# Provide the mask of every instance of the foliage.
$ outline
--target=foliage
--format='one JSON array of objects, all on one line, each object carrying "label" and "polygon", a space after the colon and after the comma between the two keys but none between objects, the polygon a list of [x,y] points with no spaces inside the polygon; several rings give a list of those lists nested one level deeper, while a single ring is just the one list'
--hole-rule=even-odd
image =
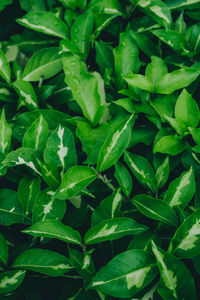
[{"label": "foliage", "polygon": [[200,0],[194,0],[35,0],[1,0],[0,7],[0,46],[0,248],[0,299],[23,300],[39,299],[104,300],[118,299],[147,300],[190,300],[200,299],[199,283],[200,279],[200,112],[199,108],[200,78]]}]

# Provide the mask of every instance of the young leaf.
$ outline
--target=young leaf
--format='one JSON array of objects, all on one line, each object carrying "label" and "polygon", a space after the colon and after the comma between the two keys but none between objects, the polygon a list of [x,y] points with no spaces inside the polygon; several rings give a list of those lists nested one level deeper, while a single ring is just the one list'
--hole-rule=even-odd
[{"label": "young leaf", "polygon": [[38,102],[37,97],[33,88],[31,84],[28,82],[22,80],[18,80],[13,83],[13,85],[14,87],[21,98],[19,103],[18,108],[19,108],[22,106],[27,106],[28,109],[31,110],[38,108]]},{"label": "young leaf", "polygon": [[45,163],[51,165],[64,168],[63,169],[63,170],[77,164],[77,159],[76,152],[73,135],[70,130],[66,127],[59,125],[52,133],[48,139],[46,146],[44,150],[44,159]]},{"label": "young leaf", "polygon": [[93,279],[89,287],[101,292],[107,295],[110,295],[114,297],[118,297],[129,298],[133,297],[135,294],[149,284],[154,278],[157,274],[157,268],[151,253],[146,251],[138,250],[131,250],[120,253],[116,256],[109,262],[105,266],[100,269]]},{"label": "young leaf", "polygon": [[184,89],[179,96],[176,103],[175,108],[175,117],[176,119],[181,121],[186,124],[186,125],[191,127],[195,127],[198,125],[200,117],[200,112],[197,104],[190,94]]},{"label": "young leaf", "polygon": [[159,294],[161,295],[162,299],[166,300],[171,299],[196,299],[196,295],[194,281],[192,275],[183,263],[171,254],[164,251],[156,246],[152,240],[152,249],[154,254],[156,258],[160,273],[161,280],[158,289]]},{"label": "young leaf", "polygon": [[53,196],[55,200],[56,199],[65,200],[80,193],[83,189],[87,187],[90,183],[96,179],[96,175],[94,170],[89,167],[85,166],[73,166],[65,173],[62,179],[61,186],[56,191],[55,195]]},{"label": "young leaf", "polygon": [[94,226],[103,221],[103,220],[112,219],[119,216],[122,199],[122,195],[120,191],[120,189],[118,189],[115,191],[109,196],[101,201],[99,205],[94,211],[92,215],[92,219],[91,223],[93,227]]},{"label": "young leaf", "polygon": [[56,192],[52,191],[49,187],[39,193],[35,201],[33,208],[32,217],[32,222],[35,223],[40,221],[49,219],[58,220],[62,220],[66,211],[66,202],[62,201],[57,201],[53,199],[52,198],[55,193]]},{"label": "young leaf", "polygon": [[168,179],[169,175],[170,168],[169,161],[169,156],[166,156],[166,157],[158,168],[156,172],[155,176],[157,183],[158,189],[161,189],[166,183]]},{"label": "young leaf", "polygon": [[11,270],[13,271],[8,271],[0,273],[0,295],[3,294],[7,294],[13,291],[19,287],[23,281],[25,276],[26,272],[25,270]]},{"label": "young leaf", "polygon": [[46,121],[42,115],[40,117],[33,122],[26,132],[23,138],[23,141],[22,146],[24,147],[28,147],[32,148],[36,150],[43,150],[45,147],[47,140],[49,129],[48,130],[48,125]]},{"label": "young leaf", "polygon": [[97,166],[98,171],[101,172],[106,170],[112,166],[113,164],[117,162],[126,149],[130,141],[132,128],[135,120],[135,115],[131,115],[129,118],[120,122],[107,137],[101,149],[98,157]]},{"label": "young leaf", "polygon": [[162,59],[158,57],[154,56],[152,56],[151,59],[151,64],[150,62],[146,68],[145,73],[146,78],[151,82],[152,90],[152,92],[154,92],[156,88],[157,83],[160,79],[163,76],[168,73],[168,71],[167,67]]},{"label": "young leaf", "polygon": [[194,171],[192,167],[187,171],[182,173],[180,177],[177,178],[171,182],[168,189],[165,194],[165,201],[168,202],[171,207],[177,206],[177,205],[183,208],[189,203],[193,196],[195,192],[195,180]]},{"label": "young leaf", "polygon": [[140,63],[138,55],[139,54],[138,49],[135,43],[132,38],[130,31],[128,31],[120,34],[120,38],[119,45],[115,48],[113,49],[115,68],[115,72],[117,77],[117,81],[116,83],[118,87],[122,86],[123,80],[123,76],[126,76],[129,72],[136,73],[138,72],[140,67]]},{"label": "young leaf", "polygon": [[70,88],[75,99],[81,108],[85,117],[91,122],[95,127],[102,118],[102,114],[97,115],[105,104],[105,97],[104,84],[102,79],[99,73],[95,72],[91,73],[86,70],[86,66],[77,55],[68,53],[63,55],[63,66],[65,74],[65,82]]},{"label": "young leaf", "polygon": [[12,131],[11,127],[7,122],[5,116],[5,114],[4,109],[1,114],[0,123],[0,154],[4,155],[9,151],[11,143]]},{"label": "young leaf", "polygon": [[101,222],[97,225],[89,229],[86,233],[84,238],[84,242],[89,245],[94,244],[100,243],[109,240],[113,240],[118,239],[124,236],[131,235],[135,235],[140,233],[148,229],[146,226],[139,224],[135,221],[130,218],[120,217],[122,218],[117,218],[105,220]]},{"label": "young leaf", "polygon": [[125,81],[131,86],[137,88],[138,88],[149,91],[149,92],[153,92],[153,87],[151,82],[146,76],[139,74],[130,74],[126,76],[124,76]]},{"label": "young leaf", "polygon": [[199,254],[200,252],[200,209],[197,209],[197,210],[187,217],[184,221],[179,227],[175,233],[170,243],[168,251],[172,252],[174,255],[180,258],[192,258]]},{"label": "young leaf", "polygon": [[155,178],[155,174],[153,169],[148,160],[141,156],[136,154],[131,153],[127,151],[126,151],[124,155],[124,159],[127,164],[133,173],[136,178],[140,183],[141,184],[148,188],[150,188],[154,193],[157,189],[157,187]]},{"label": "young leaf", "polygon": [[30,12],[21,18],[18,18],[16,21],[21,25],[34,30],[48,35],[53,36],[64,39],[69,37],[69,29],[67,25],[60,19],[55,16],[52,12],[44,12],[40,11],[38,12]]},{"label": "young leaf", "polygon": [[41,173],[43,179],[47,184],[49,186],[53,188],[57,188],[60,184],[60,173],[58,167],[51,165],[47,165],[38,159],[37,158],[37,162],[40,167]]},{"label": "young leaf", "polygon": [[81,245],[82,241],[79,232],[70,227],[65,225],[59,221],[55,220],[43,220],[41,221],[36,223],[30,227],[22,231],[24,233],[32,235],[32,236],[41,237],[55,238],[69,243]]},{"label": "young leaf", "polygon": [[45,48],[41,49],[35,53],[31,57],[28,61],[26,65],[22,77],[23,75],[23,80],[28,81],[38,81],[41,79],[39,78],[47,79],[52,77],[62,70],[62,56],[58,54],[58,48],[56,47],[48,47],[50,48]]},{"label": "young leaf", "polygon": [[153,197],[143,194],[139,195],[136,195],[131,201],[138,209],[140,212],[149,218],[160,221],[172,226],[177,226],[177,216],[174,211],[165,201],[158,199],[154,199]]},{"label": "young leaf", "polygon": [[18,188],[18,199],[22,206],[23,211],[25,216],[31,214],[34,203],[37,196],[40,191],[40,186],[41,182],[40,177],[30,178],[32,177],[24,177],[19,181]]},{"label": "young leaf", "polygon": [[168,154],[175,156],[185,150],[187,146],[186,142],[179,136],[177,135],[167,135],[169,136],[164,136],[159,139],[155,144],[153,149],[154,153],[161,152],[159,153]]},{"label": "young leaf", "polygon": [[3,268],[1,267],[3,267],[7,264],[8,260],[8,247],[7,242],[3,235],[1,233],[0,235],[0,270],[2,271]]},{"label": "young leaf", "polygon": [[1,49],[0,50],[0,76],[8,83],[10,83],[11,77],[11,69],[8,61],[7,58]]},{"label": "young leaf", "polygon": [[73,267],[69,264],[69,259],[65,257],[65,256],[53,251],[44,249],[35,248],[33,249],[27,250],[17,257],[13,264],[12,268],[21,268],[41,273],[46,275],[55,277],[56,276],[61,276],[66,273],[70,271]]},{"label": "young leaf", "polygon": [[[70,262],[74,267],[79,274],[84,277],[90,277],[95,272],[95,268],[94,264],[91,259],[91,255],[88,253],[87,252],[84,254],[72,248],[70,248],[69,254]],[[87,259],[87,264],[85,263],[86,261]]]},{"label": "young leaf", "polygon": [[131,176],[129,172],[123,164],[119,161],[115,163],[115,171],[114,175],[117,180],[119,184],[122,189],[122,190],[127,197],[129,196],[132,190],[133,186],[133,184]]}]

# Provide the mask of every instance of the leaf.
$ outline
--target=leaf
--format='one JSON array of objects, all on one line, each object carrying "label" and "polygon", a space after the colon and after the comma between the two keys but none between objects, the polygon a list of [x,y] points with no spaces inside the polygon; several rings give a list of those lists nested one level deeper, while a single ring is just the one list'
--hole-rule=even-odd
[{"label": "leaf", "polygon": [[28,61],[25,67],[24,71],[22,75],[23,76],[23,80],[28,81],[39,81],[41,77],[42,78],[44,79],[48,79],[52,77],[62,70],[62,57],[58,52],[58,48],[56,47],[50,47],[48,48],[44,48],[34,53]]},{"label": "leaf", "polygon": [[189,203],[193,196],[195,192],[195,180],[194,171],[192,167],[187,171],[182,173],[180,177],[177,178],[171,182],[167,191],[165,194],[165,201],[168,202],[171,207],[177,206],[177,205],[183,208]]},{"label": "leaf", "polygon": [[184,12],[183,10],[177,18],[175,24],[175,31],[182,33],[186,33],[185,32],[187,28],[187,26],[184,20]]},{"label": "leaf", "polygon": [[13,166],[24,165],[30,168],[35,172],[40,175],[41,175],[38,169],[38,168],[35,157],[35,150],[31,149],[33,148],[22,147],[10,152],[3,161],[2,163],[6,166],[13,167]]},{"label": "leaf", "polygon": [[156,88],[157,83],[160,79],[163,76],[168,73],[168,71],[167,67],[162,59],[158,57],[154,56],[152,56],[151,59],[151,63],[148,64],[145,71],[145,75],[147,79],[151,82],[152,90],[152,92],[154,92]]},{"label": "leaf", "polygon": [[95,226],[89,229],[86,233],[84,237],[84,242],[89,245],[103,242],[105,241],[118,239],[125,236],[130,235],[135,235],[140,233],[148,229],[146,226],[139,224],[135,221],[130,218],[120,217],[122,218],[117,218],[105,220],[99,223]]},{"label": "leaf", "polygon": [[42,150],[44,149],[46,144],[49,131],[48,125],[46,121],[42,115],[34,121],[28,129],[25,134],[23,138],[22,148],[23,147],[28,147],[32,148],[36,150]]},{"label": "leaf", "polygon": [[154,254],[156,258],[160,273],[160,283],[158,289],[159,294],[161,295],[162,299],[166,300],[171,299],[196,299],[195,287],[193,277],[189,271],[182,262],[175,257],[171,254],[164,251],[156,246],[152,240],[152,249]]},{"label": "leaf", "polygon": [[65,82],[70,88],[72,92],[74,98],[77,102],[81,108],[83,112],[83,114],[94,126],[98,124],[102,117],[102,109],[106,103],[105,101],[105,97],[104,84],[102,79],[99,73],[95,72],[91,73],[86,70],[86,66],[80,59],[77,55],[73,54],[63,54],[63,65],[65,76]]},{"label": "leaf", "polygon": [[59,125],[52,133],[48,139],[46,146],[44,150],[44,160],[46,164],[48,164],[59,167],[59,166],[63,168],[63,170],[77,164],[77,159],[76,152],[73,135],[70,130],[66,127]]},{"label": "leaf", "polygon": [[192,258],[199,254],[200,252],[199,248],[200,242],[200,209],[198,209],[185,219],[183,223],[179,226],[172,239],[171,240],[168,251],[173,253],[173,254],[179,258]]},{"label": "leaf", "polygon": [[23,211],[25,216],[31,214],[34,203],[37,196],[40,191],[40,187],[41,183],[40,177],[37,177],[33,178],[25,176],[19,181],[18,188],[18,199],[22,206]]},{"label": "leaf", "polygon": [[185,150],[187,145],[186,143],[180,136],[176,135],[167,135],[169,136],[164,136],[155,143],[153,151],[155,153],[159,152],[165,154],[169,154],[173,156],[175,156]]},{"label": "leaf", "polygon": [[163,200],[158,199],[154,199],[153,197],[143,194],[139,195],[136,195],[131,201],[138,209],[140,212],[149,218],[160,221],[172,226],[177,226],[177,216],[174,211],[168,204],[168,203]]},{"label": "leaf", "polygon": [[90,47],[90,40],[93,29],[94,19],[93,21],[93,16],[92,11],[88,10],[77,17],[74,22],[71,28],[71,40],[73,44],[75,44],[78,49],[84,60],[86,60],[88,56]]},{"label": "leaf", "polygon": [[167,2],[166,0],[167,4],[171,10],[175,10],[185,7],[189,9],[190,9],[190,6],[200,3],[199,2],[198,0],[174,0],[176,1],[172,0],[167,0]]},{"label": "leaf", "polygon": [[128,74],[130,75],[124,76],[124,79],[130,86],[138,88],[152,92],[153,90],[152,84],[150,80],[143,75],[139,74]]},{"label": "leaf", "polygon": [[166,157],[156,171],[156,175],[155,176],[157,183],[158,189],[161,189],[166,183],[168,179],[170,170],[169,160],[169,156],[166,156]]},{"label": "leaf", "polygon": [[115,48],[113,50],[115,67],[115,71],[117,79],[116,83],[119,87],[122,86],[123,80],[123,76],[126,76],[129,72],[136,73],[138,72],[140,67],[139,54],[138,48],[132,38],[130,31],[126,31],[128,32],[121,33],[120,36],[119,45]]},{"label": "leaf", "polygon": [[111,69],[115,68],[114,67],[114,58],[112,48],[110,45],[102,41],[95,41],[96,59],[96,61],[98,65],[102,75],[103,74],[104,74],[106,69],[110,68]]},{"label": "leaf", "polygon": [[7,294],[13,291],[19,287],[22,283],[24,279],[26,272],[25,270],[11,270],[13,271],[8,271],[0,273],[0,294]]},{"label": "leaf", "polygon": [[82,241],[79,232],[70,227],[65,225],[59,221],[55,220],[43,220],[34,224],[30,227],[22,231],[24,233],[32,235],[32,236],[41,237],[55,238],[69,243],[81,245]]},{"label": "leaf", "polygon": [[19,108],[22,106],[27,106],[28,109],[31,110],[38,108],[38,102],[37,97],[33,88],[31,84],[28,82],[22,80],[18,80],[13,83],[13,85],[14,87],[21,98],[19,103],[18,108]]},{"label": "leaf", "polygon": [[8,260],[8,247],[7,242],[3,235],[1,233],[0,235],[0,270],[2,271],[6,264],[7,264]]},{"label": "leaf", "polygon": [[14,0],[2,0],[0,4],[0,11],[2,11],[7,5],[11,5],[13,1]]},{"label": "leaf", "polygon": [[196,143],[196,144],[200,144],[200,128],[194,128],[188,127],[190,133],[193,139]]},{"label": "leaf", "polygon": [[66,203],[63,201],[57,201],[52,198],[55,193],[51,188],[47,188],[39,193],[34,203],[32,215],[32,219],[33,223],[39,222],[40,221],[49,219],[58,220],[62,220],[66,211]]},{"label": "leaf", "polygon": [[101,149],[98,157],[97,166],[98,171],[101,172],[106,170],[112,166],[113,164],[117,162],[120,157],[126,149],[130,141],[132,128],[135,120],[135,115],[131,115],[128,119],[121,121],[112,131],[107,137]]},{"label": "leaf", "polygon": [[200,72],[199,70],[192,69],[192,66],[191,68],[183,69],[176,70],[161,77],[156,87],[156,93],[165,94],[170,94],[174,92],[174,91],[188,86],[189,85],[199,76]]},{"label": "leaf", "polygon": [[170,10],[164,2],[160,0],[151,0],[149,1],[137,0],[137,5],[144,9],[145,12],[157,22],[161,25],[167,27],[165,28],[170,28],[172,23],[172,19]]},{"label": "leaf", "polygon": [[53,196],[55,200],[56,199],[65,200],[80,193],[83,189],[87,187],[90,183],[96,179],[96,175],[94,170],[87,166],[73,166],[64,174],[60,187],[57,189],[55,195]]},{"label": "leaf", "polygon": [[191,46],[191,47],[195,53],[198,53],[200,50],[200,24],[196,24],[188,28],[188,30],[186,32],[186,38],[188,42]]},{"label": "leaf", "polygon": [[119,0],[112,0],[104,1],[102,4],[102,0],[92,0],[89,2],[88,9],[89,9],[93,11],[94,13],[98,13],[98,14],[102,13],[107,14],[122,14],[122,6]]},{"label": "leaf", "polygon": [[67,25],[60,19],[55,16],[52,12],[44,12],[41,11],[37,12],[30,12],[21,18],[19,18],[16,20],[19,24],[28,28],[48,35],[53,36],[64,39],[68,37],[69,35],[69,29]]},{"label": "leaf", "polygon": [[8,83],[10,83],[11,77],[11,69],[8,61],[5,55],[1,49],[0,50],[0,76]]},{"label": "leaf", "polygon": [[[93,263],[91,259],[91,255],[88,253],[87,252],[84,254],[72,248],[70,248],[69,255],[70,259],[70,263],[74,266],[76,270],[81,276],[86,277],[90,277],[95,271],[94,263]],[[87,259],[87,264],[85,263],[86,261]]]},{"label": "leaf", "polygon": [[61,276],[66,273],[70,271],[73,267],[70,265],[69,260],[65,256],[53,251],[44,249],[35,248],[33,249],[27,250],[17,257],[13,264],[12,268],[22,268],[28,270],[34,271],[39,273],[54,277],[57,276]]},{"label": "leaf", "polygon": [[110,125],[106,123],[100,124],[97,128],[93,128],[90,123],[85,120],[81,120],[77,122],[77,126],[76,133],[77,137],[81,140],[82,147],[84,152],[87,154],[87,159],[83,162],[86,164],[96,164],[100,150],[108,134],[110,129]]},{"label": "leaf", "polygon": [[197,104],[190,94],[184,89],[179,96],[176,102],[175,109],[175,118],[180,121],[181,121],[188,126],[192,127],[196,127],[198,125],[200,117],[200,114],[199,109]]},{"label": "leaf", "polygon": [[108,219],[112,219],[119,216],[120,214],[120,209],[123,197],[120,191],[120,189],[118,189],[115,191],[109,196],[102,200],[101,201],[99,205],[100,206],[97,206],[92,215],[92,219],[91,223],[93,227],[94,226],[103,221]]},{"label": "leaf", "polygon": [[37,162],[40,167],[41,173],[41,175],[43,179],[47,184],[47,185],[51,187],[56,188],[60,185],[60,173],[58,167],[50,165],[47,164],[47,165],[38,159],[37,158]]},{"label": "leaf", "polygon": [[154,193],[157,189],[157,187],[155,178],[155,174],[153,169],[148,160],[141,156],[136,154],[131,153],[127,151],[126,151],[124,155],[124,159],[127,164],[140,184],[144,185],[147,188],[153,191]]},{"label": "leaf", "polygon": [[133,186],[132,179],[130,174],[124,165],[119,161],[115,163],[115,171],[114,175],[117,180],[119,184],[122,189],[122,190],[127,197],[129,196],[132,190]]},{"label": "leaf", "polygon": [[0,189],[0,224],[5,226],[9,226],[16,223],[25,224],[30,224],[30,219],[25,217],[24,216],[21,206],[17,198],[17,194],[14,190],[8,189]]},{"label": "leaf", "polygon": [[118,297],[129,298],[135,295],[139,291],[149,284],[153,280],[157,273],[157,269],[151,253],[140,250],[131,250],[120,253],[116,256],[109,262],[105,266],[100,269],[93,279],[89,288],[93,288],[107,295],[110,295],[114,297]]},{"label": "leaf", "polygon": [[4,109],[1,114],[0,123],[0,154],[4,155],[9,151],[11,143],[12,131],[11,127],[7,122],[5,116],[5,114]]},{"label": "leaf", "polygon": [[130,32],[132,37],[136,43],[139,48],[147,55],[151,57],[152,56],[156,55],[159,56],[159,54],[158,50],[155,46],[155,45],[145,34],[136,32],[132,30]]}]

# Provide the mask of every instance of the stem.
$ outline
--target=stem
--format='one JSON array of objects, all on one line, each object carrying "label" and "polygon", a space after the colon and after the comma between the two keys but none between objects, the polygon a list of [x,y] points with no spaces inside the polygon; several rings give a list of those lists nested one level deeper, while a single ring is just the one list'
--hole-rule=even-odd
[{"label": "stem", "polygon": [[43,74],[42,76],[40,76],[38,87],[38,88],[42,87],[43,82],[44,78]]},{"label": "stem", "polygon": [[106,176],[107,175],[102,175],[100,172],[98,175],[98,178],[104,182],[112,191],[115,191],[117,189],[113,186],[115,185],[112,185],[110,181]]}]

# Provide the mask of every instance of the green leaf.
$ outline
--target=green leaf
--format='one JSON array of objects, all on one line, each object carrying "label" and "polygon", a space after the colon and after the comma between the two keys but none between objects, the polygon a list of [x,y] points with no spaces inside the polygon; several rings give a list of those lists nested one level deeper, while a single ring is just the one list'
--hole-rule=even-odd
[{"label": "green leaf", "polygon": [[41,12],[31,12],[27,14],[21,18],[19,18],[16,20],[19,24],[28,28],[48,35],[53,36],[60,38],[67,38],[69,35],[69,29],[67,25],[60,19],[55,16],[52,12],[46,12],[39,11]]},{"label": "green leaf", "polygon": [[181,69],[173,71],[161,77],[156,87],[156,93],[165,94],[170,94],[174,92],[174,91],[188,86],[189,85],[199,76],[200,72],[199,70],[197,70],[190,68],[186,68],[188,69]]},{"label": "green leaf", "polygon": [[45,48],[41,49],[35,53],[31,57],[28,61],[25,67],[24,71],[22,75],[23,76],[23,80],[28,81],[39,81],[41,77],[42,78],[44,79],[48,79],[52,77],[62,70],[62,56],[58,54],[58,48],[56,47],[48,47],[50,48]]},{"label": "green leaf", "polygon": [[94,170],[87,166],[73,166],[64,174],[60,187],[56,191],[54,198],[55,199],[65,200],[80,193],[83,189],[87,187],[90,183],[96,179],[96,175]]},{"label": "green leaf", "polygon": [[66,273],[70,271],[73,267],[69,264],[69,259],[65,257],[65,256],[53,251],[44,249],[35,248],[33,249],[27,250],[17,257],[13,264],[12,268],[22,268],[28,270],[34,271],[43,274],[54,277],[57,276],[61,276]]},{"label": "green leaf", "polygon": [[108,68],[113,69],[114,67],[114,59],[112,49],[112,47],[108,44],[102,41],[95,41],[96,59],[96,61],[98,65],[102,75],[103,74],[104,74],[106,69]]},{"label": "green leaf", "polygon": [[[170,10],[164,2],[160,0],[149,0],[151,1],[136,0],[136,1],[137,5],[144,9],[145,13],[149,15],[151,17],[157,22],[161,25],[167,27],[165,28],[170,28],[172,23],[172,19]],[[134,2],[135,0],[133,1]]]},{"label": "green leaf", "polygon": [[124,76],[125,81],[130,85],[130,86],[138,88],[152,92],[153,90],[152,84],[150,80],[143,75],[139,74],[130,74],[126,76]]},{"label": "green leaf", "polygon": [[177,205],[183,208],[189,203],[193,196],[195,192],[195,180],[194,171],[192,167],[187,171],[182,173],[180,177],[177,178],[171,182],[167,191],[165,194],[165,201],[168,202],[171,207],[177,206]]},{"label": "green leaf", "polygon": [[61,166],[63,170],[77,164],[77,159],[76,152],[73,135],[70,130],[66,127],[59,125],[52,133],[48,139],[46,146],[44,150],[44,160],[46,164],[52,165],[57,167]]},{"label": "green leaf", "polygon": [[3,268],[7,263],[8,261],[8,247],[7,242],[3,235],[1,233],[0,235],[0,268],[1,272]]},{"label": "green leaf", "polygon": [[92,219],[91,223],[93,227],[94,226],[103,221],[108,219],[112,219],[119,216],[120,214],[120,209],[122,201],[122,195],[120,191],[120,189],[118,189],[115,191],[109,196],[102,200],[101,201],[99,205],[100,206],[97,206],[92,215]]},{"label": "green leaf", "polygon": [[36,150],[42,150],[44,149],[46,144],[49,131],[47,122],[46,121],[42,115],[34,121],[28,129],[25,134],[23,138],[23,141],[22,146],[24,147],[28,147],[32,148]]},{"label": "green leaf", "polygon": [[11,77],[11,69],[8,61],[5,55],[1,49],[0,50],[0,76],[8,83],[10,83]]},{"label": "green leaf", "polygon": [[5,116],[5,114],[4,109],[1,114],[0,123],[0,154],[4,155],[9,151],[11,143],[12,131],[11,127],[7,122]]},{"label": "green leaf", "polygon": [[41,237],[55,238],[69,243],[81,245],[82,241],[79,232],[70,227],[65,225],[59,221],[55,220],[43,220],[41,221],[36,223],[30,227],[22,231],[24,233],[32,235],[32,236]]},{"label": "green leaf", "polygon": [[177,18],[175,24],[175,31],[182,33],[186,33],[185,32],[187,28],[187,26],[184,20],[184,12],[183,10]]},{"label": "green leaf", "polygon": [[139,291],[149,284],[153,280],[157,273],[157,269],[151,253],[145,251],[139,250],[131,250],[120,253],[116,256],[109,262],[105,266],[100,269],[93,279],[90,288],[93,288],[107,295],[110,295],[114,297],[118,297],[129,298],[135,295]]},{"label": "green leaf", "polygon": [[161,295],[162,299],[166,300],[171,299],[196,299],[196,295],[194,281],[192,275],[183,263],[171,254],[164,251],[156,246],[152,240],[152,249],[154,254],[156,258],[160,273],[160,283],[158,289],[159,294]]},{"label": "green leaf", "polygon": [[81,120],[77,122],[77,128],[76,133],[77,137],[81,140],[82,147],[84,152],[87,154],[87,159],[83,162],[86,164],[96,164],[100,150],[108,134],[111,126],[106,123],[100,124],[97,128],[93,128],[90,123],[85,120]]},{"label": "green leaf", "polygon": [[25,276],[26,272],[25,270],[11,270],[13,271],[8,271],[0,273],[0,294],[7,294],[13,291],[19,287],[23,281]]},{"label": "green leaf", "polygon": [[30,219],[26,217],[24,217],[21,206],[17,198],[17,194],[18,193],[13,190],[9,189],[0,189],[0,224],[5,226],[9,226],[16,223],[25,224],[30,224]]},{"label": "green leaf", "polygon": [[125,236],[130,235],[135,235],[140,233],[148,229],[146,226],[139,224],[135,221],[130,218],[120,217],[122,218],[117,218],[105,220],[99,223],[95,226],[89,229],[86,233],[84,237],[84,242],[89,245],[94,244],[100,243],[105,241],[118,239]]},{"label": "green leaf", "polygon": [[186,143],[180,136],[176,135],[169,135],[167,136],[161,137],[161,139],[160,139],[155,143],[153,151],[155,153],[159,152],[165,154],[169,154],[173,156],[175,156],[185,150],[187,145]]},{"label": "green leaf", "polygon": [[200,144],[200,128],[194,128],[188,127],[189,131],[192,136],[193,140],[198,144]]},{"label": "green leaf", "polygon": [[38,108],[38,102],[37,97],[33,88],[31,84],[28,82],[22,80],[18,80],[13,83],[13,85],[14,87],[21,98],[19,103],[18,108],[19,108],[22,106],[27,106],[28,109],[31,110]]},{"label": "green leaf", "polygon": [[158,57],[159,53],[158,50],[155,46],[155,45],[145,34],[136,32],[131,30],[131,35],[134,40],[139,48],[147,55],[151,57],[152,56],[157,55]]},{"label": "green leaf", "polygon": [[141,156],[136,154],[131,153],[127,151],[126,151],[124,155],[124,159],[127,164],[140,184],[144,185],[147,188],[153,191],[153,192],[157,191],[157,187],[156,183],[155,174],[153,169],[148,160]]},{"label": "green leaf", "polygon": [[107,137],[101,149],[98,157],[97,166],[98,171],[101,172],[106,170],[112,166],[113,164],[117,162],[126,149],[130,141],[132,128],[135,120],[135,115],[131,115],[128,119],[124,120],[117,124],[117,125]]},{"label": "green leaf", "polygon": [[117,180],[119,184],[122,189],[122,190],[127,197],[129,196],[132,190],[133,186],[133,184],[131,176],[129,172],[123,164],[119,161],[115,163],[115,171],[114,175]]},{"label": "green leaf", "polygon": [[93,16],[92,11],[88,10],[77,17],[74,22],[71,28],[71,40],[73,44],[75,44],[84,60],[87,59],[89,53],[90,47],[90,40],[93,29],[93,25],[94,21],[93,20]]},{"label": "green leaf", "polygon": [[130,31],[125,32],[120,34],[120,38],[119,45],[115,48],[113,49],[115,68],[115,72],[117,77],[117,81],[116,83],[118,87],[122,86],[123,80],[123,76],[126,76],[129,72],[136,73],[139,71],[140,66],[139,55],[138,57],[139,53],[137,46],[132,38]]},{"label": "green leaf", "polygon": [[119,0],[110,0],[101,2],[103,1],[101,0],[92,0],[89,2],[88,9],[89,9],[93,11],[94,13],[115,14],[122,14],[122,6]]},{"label": "green leaf", "polygon": [[174,211],[168,204],[168,203],[163,200],[158,199],[154,199],[153,197],[143,194],[139,195],[136,195],[131,201],[138,209],[140,212],[149,218],[163,222],[172,226],[177,226],[177,216]]},{"label": "green leaf", "polygon": [[39,193],[34,203],[32,215],[32,219],[33,223],[39,222],[40,221],[49,219],[58,220],[62,220],[66,211],[66,202],[62,201],[57,201],[52,198],[55,193],[51,188],[47,188]]},{"label": "green leaf", "polygon": [[89,277],[94,274],[95,269],[94,264],[91,259],[91,255],[88,253],[87,252],[84,254],[72,248],[70,248],[69,254],[70,262],[75,268],[78,273],[82,276],[85,277]]},{"label": "green leaf", "polygon": [[200,209],[197,209],[197,210],[187,217],[184,221],[179,227],[171,240],[168,251],[172,252],[174,255],[180,258],[192,258],[199,254],[200,252]]},{"label": "green leaf", "polygon": [[200,50],[200,24],[196,24],[192,26],[186,31],[186,38],[191,47],[195,53],[198,53]]},{"label": "green leaf", "polygon": [[60,174],[59,170],[57,166],[49,165],[47,165],[38,159],[37,158],[37,162],[40,167],[41,173],[41,175],[43,179],[47,184],[47,185],[51,187],[56,188],[60,185]]},{"label": "green leaf", "polygon": [[2,0],[0,4],[0,11],[2,11],[7,5],[11,5],[13,1],[14,0]]},{"label": "green leaf", "polygon": [[23,211],[25,216],[31,214],[34,203],[37,196],[40,191],[40,187],[41,183],[40,177],[37,177],[33,178],[25,176],[19,181],[18,188],[18,199],[22,206]]},{"label": "green leaf", "polygon": [[191,127],[195,127],[198,125],[200,117],[200,114],[199,109],[197,104],[191,95],[184,89],[179,96],[176,103],[175,108],[175,118],[180,121],[181,121],[186,124],[186,125]]},{"label": "green leaf", "polygon": [[80,59],[77,55],[73,54],[63,54],[63,66],[65,74],[65,82],[70,88],[72,92],[74,98],[82,109],[84,115],[94,126],[98,124],[102,117],[102,109],[105,104],[105,97],[104,84],[102,79],[99,73],[95,72],[91,73],[86,70],[86,66]]},{"label": "green leaf", "polygon": [[151,59],[151,64],[150,62],[146,68],[145,73],[146,78],[151,82],[152,90],[152,92],[154,92],[156,88],[157,83],[160,79],[163,76],[168,73],[168,71],[167,67],[162,59],[158,57],[154,56],[152,56]]},{"label": "green leaf", "polygon": [[168,6],[171,10],[175,10],[185,7],[189,9],[190,9],[190,6],[197,4],[197,5],[199,4],[199,0],[168,0],[166,1]]},{"label": "green leaf", "polygon": [[155,175],[157,183],[158,189],[161,189],[166,183],[168,179],[170,170],[169,160],[169,156],[166,156],[166,157],[156,171],[156,175]]}]

